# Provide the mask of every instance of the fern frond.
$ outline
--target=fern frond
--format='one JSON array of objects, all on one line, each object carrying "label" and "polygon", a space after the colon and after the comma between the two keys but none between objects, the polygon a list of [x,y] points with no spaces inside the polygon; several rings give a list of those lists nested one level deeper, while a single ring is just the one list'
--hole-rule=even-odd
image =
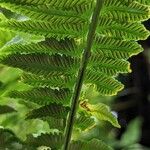
[{"label": "fern frond", "polygon": [[57,119],[62,118],[66,118],[69,110],[71,109],[68,107],[66,107],[60,104],[52,103],[51,104],[44,106],[41,107],[37,109],[35,109],[28,113],[26,119],[34,119],[38,118],[47,117],[47,116],[57,118]]},{"label": "fern frond", "polygon": [[[49,76],[47,75],[46,77],[33,75],[31,74],[26,74],[28,73],[22,75],[22,81],[30,85],[38,87],[43,86],[50,87],[54,86],[52,87],[70,88],[74,85],[75,81],[75,76],[64,76],[66,75],[58,76]],[[101,73],[98,73],[94,71],[88,70],[86,74],[85,81],[85,85],[87,82],[87,84],[91,83],[96,85],[96,89],[100,92],[101,95],[114,95],[124,87],[123,84],[122,84],[113,78],[111,77],[109,77]]]},{"label": "fern frond", "polygon": [[94,42],[92,50],[93,50],[93,53],[98,53],[100,55],[105,56],[109,58],[118,59],[127,59],[132,56],[135,55],[136,55],[142,51],[143,49],[137,42],[133,41],[125,41],[117,39],[116,39],[109,37],[96,36]]},{"label": "fern frond", "polygon": [[[45,54],[39,54],[41,55],[35,54],[11,54],[13,55],[9,55],[5,58],[1,60],[1,63],[15,67],[21,68],[22,69],[26,71],[33,72],[31,73],[42,75],[46,75],[49,73],[56,72],[65,74],[66,73],[75,73],[79,65],[80,59],[68,57],[64,55],[64,56],[57,55],[53,55],[49,56]],[[93,69],[96,70],[98,69],[98,71],[110,76],[111,75],[115,75],[120,72],[123,73],[131,72],[130,71],[129,63],[125,61],[121,60],[116,60],[110,59],[106,57],[97,55],[94,56],[92,55],[90,60],[89,67],[95,68]]]},{"label": "fern frond", "polygon": [[[32,53],[37,53],[54,54],[59,53],[72,56],[76,56],[78,57],[81,55],[83,47],[83,45],[77,45],[77,43],[72,39],[68,40],[70,39],[61,40],[59,41],[53,38],[49,38],[51,39],[46,39],[46,41],[43,41],[36,44],[29,44],[27,45],[17,44],[5,47],[1,49],[1,54],[14,53],[27,53],[25,54]],[[100,55],[105,56],[110,58],[121,59],[126,59],[133,55],[135,55],[141,52],[143,49],[137,42],[131,41],[124,41],[111,38],[107,37],[100,37],[96,36],[95,38],[95,42],[92,49],[93,51],[93,53],[97,53]]]},{"label": "fern frond", "polygon": [[[70,150],[100,150],[113,150],[100,140],[93,140],[86,142],[82,141],[70,142],[74,121],[75,121],[75,127],[81,129],[81,131],[91,128],[95,125],[95,119],[107,121],[116,127],[120,127],[116,117],[112,113],[107,105],[100,103],[94,105],[84,101],[81,102],[80,105],[86,115],[81,114],[75,119],[78,103],[79,98],[83,84],[94,85],[96,90],[102,95],[114,95],[123,88],[123,85],[118,81],[115,78],[118,73],[124,73],[131,72],[127,59],[131,56],[137,54],[142,51],[141,47],[137,44],[136,40],[145,40],[150,34],[142,24],[141,22],[150,17],[150,7],[145,5],[148,1],[144,0],[105,0],[104,2],[91,0],[5,0],[0,0],[0,6],[18,14],[20,16],[27,17],[25,21],[16,19],[14,16],[0,21],[0,29],[8,32],[21,33],[26,33],[31,36],[40,35],[46,40],[35,44],[22,45],[24,44],[6,45],[1,49],[0,62],[5,65],[22,69],[24,73],[22,77],[22,81],[33,86],[31,90],[25,91],[15,91],[9,95],[14,98],[19,98],[42,105],[38,108],[34,109],[27,114],[26,119],[41,119],[48,122],[51,129],[59,129],[62,133],[66,125],[66,136],[64,138],[62,134],[42,134],[37,137],[29,136],[26,141],[29,146],[34,145],[35,149],[40,146],[47,146],[53,149],[60,149],[65,142],[64,149],[67,150],[70,143]],[[71,110],[68,106],[71,97],[72,97]],[[69,121],[66,122],[69,110],[70,112]],[[72,94],[72,87],[75,87],[73,95]],[[6,18],[2,14],[2,18]],[[95,11],[93,10],[96,5]],[[88,32],[89,23],[90,27]]]},{"label": "fern frond", "polygon": [[11,149],[14,147],[12,145],[16,143],[21,142],[12,131],[8,129],[4,129],[0,128],[0,149],[9,149],[7,148]]},{"label": "fern frond", "polygon": [[35,35],[42,35],[46,37],[54,37],[58,39],[63,39],[67,37],[70,38],[76,38],[82,36],[80,35],[85,36],[85,35],[87,28],[87,23],[73,24],[71,24],[63,22],[52,22],[34,21],[30,20],[24,21],[19,21],[9,20],[11,21],[6,21],[0,22],[0,28],[4,30],[8,30],[18,32],[27,33]]},{"label": "fern frond", "polygon": [[26,141],[24,142],[28,145],[30,145],[36,147],[43,146],[47,146],[51,148],[52,149],[60,149],[63,143],[63,139],[64,139],[63,135],[61,133],[57,133],[51,134],[53,133],[47,134],[49,133],[43,134],[43,132],[40,136],[36,137],[35,137],[32,135],[28,135]]},{"label": "fern frond", "polygon": [[51,117],[45,117],[43,118],[42,119],[42,120],[47,122],[51,130],[52,129],[56,129],[62,131],[64,131],[66,124],[66,119],[59,119]]},{"label": "fern frond", "polygon": [[137,1],[133,1],[129,3],[125,3],[125,1],[119,0],[108,0],[104,2],[104,6],[101,12],[101,16],[123,22],[131,22],[142,21],[147,20],[150,16],[150,10],[148,6],[144,5],[141,4],[136,2]]},{"label": "fern frond", "polygon": [[150,6],[150,1],[148,0],[119,0],[126,5],[129,5],[130,3],[137,2],[141,4],[143,4],[149,6]]},{"label": "fern frond", "polygon": [[52,87],[67,88],[72,88],[75,82],[75,80],[73,80],[73,76],[67,76],[63,75],[55,76],[57,75],[53,76],[50,76],[48,75],[44,77],[45,76],[39,76],[27,73],[24,73],[21,78],[21,82],[22,81],[27,84],[31,85],[35,87]]},{"label": "fern frond", "polygon": [[13,98],[19,98],[23,99],[27,101],[33,102],[41,105],[47,105],[51,103],[55,103],[54,102],[59,104],[60,103],[65,104],[69,104],[70,96],[71,98],[71,93],[69,89],[59,89],[59,90],[48,88],[33,88],[32,90],[24,91],[14,91],[9,94],[10,97]]},{"label": "fern frond", "polygon": [[96,88],[98,92],[102,95],[106,95],[110,96],[112,95],[116,95],[116,93],[122,89],[123,89],[124,86],[118,81],[112,77],[109,77],[101,73],[98,73],[94,71],[88,70],[86,74],[85,81],[85,83],[92,83],[96,85]]},{"label": "fern frond", "polygon": [[101,35],[102,36],[112,37],[113,38],[125,40],[143,40],[147,39],[147,38],[150,34],[150,32],[149,31],[145,29],[144,25],[140,24],[142,23],[137,22],[133,23],[121,22],[117,22],[111,19],[109,19],[101,17],[99,20],[99,24],[97,28],[97,33]]},{"label": "fern frond", "polygon": [[1,53],[27,53],[25,54],[32,53],[39,53],[52,54],[56,54],[58,53],[67,55],[72,56],[80,56],[82,52],[82,47],[84,46],[77,45],[77,42],[73,39],[69,39],[61,40],[59,41],[53,38],[50,38],[36,44],[27,44],[29,45],[16,44],[9,46],[5,47],[1,49]]},{"label": "fern frond", "polygon": [[[56,87],[71,88],[74,84],[76,79],[74,75],[68,76],[69,75],[55,76],[50,76],[48,75],[44,77],[45,76],[38,76],[30,74],[25,73],[22,77],[22,81],[30,85],[38,87],[44,86],[47,87]],[[120,82],[111,77],[109,77],[103,74],[104,73],[99,73],[95,71],[91,70],[87,70],[87,72],[85,78],[85,84],[94,84],[96,85],[96,89],[100,92],[101,95],[114,95],[124,87]]]},{"label": "fern frond", "polygon": [[59,8],[57,4],[57,7],[45,4],[43,5],[23,5],[14,3],[6,2],[0,2],[0,6],[3,8],[10,10],[15,13],[20,14],[23,16],[27,16],[29,18],[33,20],[40,20],[46,22],[57,22],[74,24],[75,23],[83,23],[88,20],[90,16],[90,12],[93,8],[93,4],[92,3],[88,3],[86,6],[82,4],[83,5],[77,5],[73,7],[65,8]]},{"label": "fern frond", "polygon": [[0,2],[5,2],[14,3],[20,5],[18,4],[23,5],[36,5],[34,6],[41,5],[47,5],[58,8],[64,8],[68,9],[70,8],[74,9],[72,8],[76,9],[75,8],[79,11],[79,10],[83,12],[92,5],[93,5],[93,1],[91,0],[73,0],[75,1],[68,0],[64,0],[60,2],[59,0],[45,0],[47,1],[39,0],[34,1],[30,0],[0,0]]},{"label": "fern frond", "polygon": [[93,69],[98,72],[103,73],[106,75],[111,76],[113,76],[119,73],[126,73],[131,72],[130,65],[130,63],[124,60],[114,59],[108,58],[104,55],[92,55],[89,61],[89,66],[88,64],[89,69]]},{"label": "fern frond", "polygon": [[70,150],[93,150],[91,149],[96,150],[113,150],[110,146],[106,145],[103,141],[95,139],[89,141],[88,142],[86,141],[87,142],[83,141],[73,141],[70,146],[69,149]]},{"label": "fern frond", "polygon": [[[84,131],[90,129],[95,126],[95,122],[94,119],[89,116],[83,115],[85,114],[81,114],[76,118],[75,125],[74,124],[75,128],[78,128],[82,130],[80,131]],[[50,129],[59,129],[60,131],[64,131],[66,123],[66,120],[64,119],[58,119],[50,117],[41,118],[45,121],[47,121],[50,127]]]},{"label": "fern frond", "polygon": [[95,126],[95,122],[94,119],[89,116],[87,116],[83,114],[79,114],[78,118],[75,120],[75,122],[74,126],[77,128],[81,129],[81,131],[87,130],[90,129]]},{"label": "fern frond", "polygon": [[46,75],[49,73],[55,72],[64,74],[65,72],[68,73],[75,73],[77,68],[79,64],[78,65],[79,60],[78,59],[74,59],[71,57],[63,55],[64,56],[59,55],[55,55],[39,54],[22,54],[16,53],[18,54],[13,54],[6,56],[3,57],[0,61],[2,64],[7,65],[14,67],[16,67],[24,70],[27,71],[31,72],[35,74],[44,75],[44,74]]},{"label": "fern frond", "polygon": [[17,111],[13,108],[9,106],[5,105],[0,105],[0,115],[3,114],[15,112]]},{"label": "fern frond", "polygon": [[114,126],[120,128],[120,126],[118,122],[116,117],[112,114],[108,106],[104,104],[100,103],[94,105],[87,103],[89,102],[84,101],[80,103],[81,108],[82,108],[87,112],[93,116],[94,116],[99,120],[103,120],[108,121]]}]

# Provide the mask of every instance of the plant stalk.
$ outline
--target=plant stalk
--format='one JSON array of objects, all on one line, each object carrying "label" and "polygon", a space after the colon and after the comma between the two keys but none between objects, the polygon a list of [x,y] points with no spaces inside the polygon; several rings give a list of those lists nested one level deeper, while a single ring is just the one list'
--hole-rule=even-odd
[{"label": "plant stalk", "polygon": [[81,89],[82,87],[85,74],[87,65],[91,54],[91,50],[93,42],[96,29],[98,22],[99,15],[103,4],[103,0],[97,0],[96,5],[96,6],[93,13],[91,22],[89,28],[89,33],[88,31],[86,46],[83,53],[82,58],[81,64],[80,67],[78,74],[77,80],[75,86],[74,91],[71,102],[71,108],[68,119],[66,127],[65,136],[65,140],[63,150],[68,150],[71,138],[73,127],[75,119],[76,113],[78,106],[79,97],[81,92]]}]

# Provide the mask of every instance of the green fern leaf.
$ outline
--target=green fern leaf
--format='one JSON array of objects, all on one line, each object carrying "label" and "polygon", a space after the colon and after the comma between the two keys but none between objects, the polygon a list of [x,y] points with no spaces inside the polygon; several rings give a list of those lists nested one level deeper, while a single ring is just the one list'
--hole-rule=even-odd
[{"label": "green fern leaf", "polygon": [[7,30],[24,33],[27,33],[35,35],[41,35],[47,37],[54,37],[58,39],[63,39],[67,37],[70,38],[76,38],[82,36],[80,35],[84,36],[87,29],[87,24],[83,23],[77,24],[71,24],[60,22],[52,22],[34,21],[30,20],[24,21],[17,21],[12,20],[8,21],[0,22],[0,29]]},{"label": "green fern leaf", "polygon": [[6,149],[10,148],[10,150],[13,146],[13,144],[20,142],[21,142],[11,130],[7,129],[0,129],[0,149]]},{"label": "green fern leaf", "polygon": [[[8,45],[6,44],[1,50],[1,56],[0,61],[2,64],[22,69],[24,73],[22,77],[22,81],[33,86],[33,90],[23,91],[16,91],[10,94],[11,97],[24,99],[24,100],[33,102],[43,106],[33,110],[27,114],[27,119],[34,119],[39,118],[48,122],[51,129],[59,129],[62,131],[66,124],[67,115],[71,107],[63,106],[68,104],[71,97],[71,92],[76,81],[82,84],[82,78],[85,74],[84,84],[94,84],[97,91],[102,95],[114,95],[123,88],[123,85],[118,81],[115,78],[118,73],[124,73],[131,72],[127,59],[131,56],[137,54],[143,50],[137,43],[136,40],[145,40],[150,34],[142,24],[141,22],[149,18],[150,16],[150,7],[146,5],[148,0],[105,0],[99,18],[98,25],[96,32],[93,26],[93,33],[91,33],[89,48],[92,46],[92,51],[89,57],[89,64],[84,66],[84,58],[82,65],[81,57],[85,48],[89,24],[94,24],[93,18],[91,23],[91,17],[93,13],[93,9],[96,5],[96,1],[90,0],[64,0],[60,2],[60,0],[0,0],[0,6],[20,15],[25,17],[25,21],[16,19],[15,17],[5,18],[5,16],[1,15],[2,21],[0,21],[0,29],[8,32],[12,31],[17,34],[24,33],[30,34],[32,36],[39,35],[44,37],[46,40],[35,44],[21,45],[23,44]],[[83,130],[89,129],[95,125],[95,119],[107,121],[116,127],[120,127],[116,117],[112,114],[107,105],[99,103],[94,105],[84,101],[80,103],[81,107],[88,116],[80,114],[75,122],[75,126]],[[35,145],[36,148],[40,146],[48,146],[53,149],[60,149],[63,144],[63,138],[62,134],[43,134],[35,138],[32,136],[28,137],[26,142],[30,145]],[[97,140],[93,140],[88,142],[80,141],[70,143],[70,150],[89,150],[93,149],[110,150],[112,149],[101,141]],[[70,123],[67,124],[68,127],[74,123],[72,121],[74,116],[75,109],[71,110],[71,115]],[[77,78],[77,71],[80,71],[82,77]],[[77,88],[74,93],[78,92],[80,95],[81,88]],[[67,140],[70,136],[72,131],[69,128]],[[92,37],[95,35],[93,46],[92,45]],[[64,142],[69,144],[69,139]],[[98,16],[95,15],[95,21]],[[86,69],[85,73],[82,67]],[[78,102],[78,98],[74,100]],[[77,106],[73,104],[72,107]]]},{"label": "green fern leaf", "polygon": [[98,55],[98,54],[96,55],[91,55],[91,58],[90,58],[88,67],[91,69],[93,69],[98,72],[103,73],[106,75],[111,76],[113,76],[119,73],[126,73],[131,72],[130,65],[130,63],[124,60],[115,59],[107,58],[107,57],[103,55]]},{"label": "green fern leaf", "polygon": [[5,65],[10,65],[8,66],[16,67],[22,69],[26,71],[33,72],[31,73],[42,75],[46,74],[47,75],[49,73],[56,72],[61,74],[62,72],[64,75],[65,71],[67,73],[75,73],[77,68],[79,64],[78,63],[79,59],[74,59],[68,56],[62,55],[64,56],[58,55],[52,55],[40,54],[21,54],[17,53],[19,54],[14,54],[6,56],[3,57],[0,62]]},{"label": "green fern leaf", "polygon": [[74,128],[75,127],[81,129],[81,131],[87,130],[93,128],[95,126],[95,122],[93,118],[90,117],[83,114],[79,114],[78,118],[75,120]]},{"label": "green fern leaf", "polygon": [[85,111],[93,116],[94,116],[99,120],[109,121],[113,126],[120,128],[120,124],[119,126],[117,119],[111,112],[108,106],[104,104],[100,103],[94,105],[90,104],[85,101],[84,101],[80,103],[81,108],[85,110]]},{"label": "green fern leaf", "polygon": [[132,56],[135,55],[136,55],[142,51],[143,49],[137,42],[133,41],[125,41],[117,39],[112,38],[110,37],[106,37],[96,36],[95,39],[92,50],[94,54],[95,53],[98,53],[100,55],[105,56],[109,58],[116,59],[127,59]]},{"label": "green fern leaf", "polygon": [[106,145],[103,141],[95,139],[92,140],[88,142],[82,141],[76,141],[72,142],[69,148],[69,150],[93,150],[91,149],[96,150],[113,150],[110,146]]},{"label": "green fern leaf", "polygon": [[73,79],[73,76],[57,75],[59,76],[55,75],[54,76],[52,75],[48,75],[44,77],[45,76],[38,76],[33,74],[25,73],[24,73],[21,78],[21,82],[22,81],[27,84],[31,85],[35,87],[52,87],[67,88],[72,88],[75,82]]},{"label": "green fern leaf", "polygon": [[[41,55],[33,54],[21,54],[23,55],[17,54],[11,54],[13,55],[8,55],[6,58],[2,59],[1,63],[15,67],[18,67],[26,71],[32,72],[32,73],[36,74],[43,75],[54,72],[63,73],[63,74],[68,73],[75,73],[79,65],[80,59],[68,57],[64,55],[64,56],[57,55],[53,55],[49,56],[45,54],[39,54]],[[92,55],[89,64],[89,68],[91,69],[93,68],[101,73],[103,73],[109,76],[114,75],[121,72],[122,73],[132,72],[130,70],[129,63],[125,61],[121,60],[114,60],[103,56],[103,57],[99,55],[95,56]]]},{"label": "green fern leaf", "polygon": [[101,17],[99,20],[99,24],[97,28],[97,33],[101,35],[102,36],[112,37],[113,38],[125,40],[143,40],[147,39],[147,38],[150,34],[150,32],[145,29],[144,25],[142,25],[142,24],[138,22],[132,23],[123,22],[123,23],[118,22],[111,19],[103,18]]},{"label": "green fern leaf", "polygon": [[[58,75],[60,76],[54,75],[55,76],[50,75],[50,76],[48,75],[44,77],[45,76],[38,76],[25,73],[27,74],[23,74],[22,79],[23,82],[33,86],[40,87],[44,87],[42,86],[48,87],[52,87],[68,88],[72,88],[75,82],[75,76],[71,75],[72,76],[64,75]],[[114,95],[124,87],[122,84],[113,78],[111,77],[109,77],[101,73],[98,73],[94,71],[88,70],[85,77],[85,84],[87,84],[91,83],[96,85],[96,89],[100,92],[101,95]]]},{"label": "green fern leaf", "polygon": [[[75,128],[81,129],[81,131],[83,131],[93,128],[95,126],[95,122],[94,119],[88,116],[83,115],[85,114],[80,114],[76,119],[75,124]],[[58,119],[50,117],[41,118],[45,121],[47,121],[50,127],[50,129],[59,129],[60,131],[64,131],[66,123],[66,120],[64,119]]]},{"label": "green fern leaf", "polygon": [[55,133],[54,134],[50,133],[51,134],[41,134],[41,135],[37,137],[33,137],[33,135],[28,135],[26,141],[24,142],[28,145],[30,145],[36,147],[43,146],[47,146],[51,148],[52,149],[57,149],[61,148],[62,144],[63,144],[63,140],[64,138],[62,134],[60,132],[59,134]]},{"label": "green fern leaf", "polygon": [[143,4],[149,6],[150,6],[150,1],[148,0],[119,0],[126,5],[129,5],[130,3],[137,2],[141,4]]},{"label": "green fern leaf", "polygon": [[122,84],[118,81],[111,77],[109,77],[101,73],[98,73],[95,71],[88,70],[85,77],[85,83],[89,83],[87,84],[92,83],[96,85],[96,87],[97,91],[102,95],[107,95],[111,96],[112,95],[116,95],[118,91],[119,91],[124,88],[123,84]]},{"label": "green fern leaf", "polygon": [[69,110],[71,109],[68,107],[62,106],[61,104],[57,104],[53,103],[45,106],[43,106],[37,109],[35,109],[28,113],[26,119],[33,119],[45,117],[49,116],[52,117],[59,119],[60,118],[66,118]]},{"label": "green fern leaf", "polygon": [[118,20],[122,22],[131,22],[142,21],[147,20],[150,16],[150,11],[148,6],[140,4],[135,1],[129,3],[125,3],[125,1],[121,0],[108,0],[104,1],[104,6],[101,12],[101,16],[108,18],[115,19],[113,20]]},{"label": "green fern leaf", "polygon": [[16,44],[2,48],[1,51],[1,53],[28,53],[40,53],[51,54],[55,54],[59,53],[72,56],[80,56],[82,52],[82,47],[84,46],[77,45],[77,44],[74,39],[69,39],[61,40],[59,41],[53,38],[50,38],[36,44],[27,44],[29,45]]},{"label": "green fern leaf", "polygon": [[[45,76],[38,76],[30,74],[25,73],[24,75],[23,73],[22,80],[23,82],[36,87],[44,87],[42,86],[49,87],[53,87],[68,88],[72,88],[75,82],[75,76],[62,75],[56,76],[58,75],[51,76],[53,75],[48,75],[44,77]],[[101,95],[114,95],[124,87],[122,84],[113,78],[111,77],[109,77],[101,73],[98,73],[94,71],[88,70],[85,77],[85,84],[87,84],[91,83],[96,85],[96,89],[100,92]]]},{"label": "green fern leaf", "polygon": [[[57,55],[53,55],[49,56],[45,54],[39,54],[41,55],[33,54],[21,54],[23,55],[17,54],[11,54],[13,55],[8,55],[6,58],[2,59],[1,63],[15,67],[17,67],[23,69],[23,70],[31,72],[35,74],[43,75],[54,72],[63,73],[63,74],[68,73],[75,73],[79,65],[80,59],[63,56]],[[89,68],[92,69],[96,70],[109,76],[111,75],[115,75],[118,73],[124,73],[131,72],[129,63],[125,61],[121,60],[114,60],[103,56],[103,57],[99,55],[95,56],[92,55],[89,64]]]},{"label": "green fern leaf", "polygon": [[51,117],[45,117],[43,118],[42,119],[42,120],[47,122],[51,130],[52,129],[56,129],[62,131],[64,131],[66,124],[66,119],[59,119]]},{"label": "green fern leaf", "polygon": [[[29,18],[33,20],[40,20],[46,22],[50,22],[48,21],[55,22],[65,22],[73,24],[74,23],[83,23],[91,16],[87,15],[87,11],[90,11],[92,8],[92,4],[90,8],[90,4],[88,10],[84,11],[82,10],[77,11],[74,9],[57,8],[53,6],[47,5],[35,5],[37,6],[31,5],[18,5],[14,3],[12,3],[4,2],[6,3],[0,2],[0,6],[3,8],[10,10],[15,13],[20,14]],[[82,5],[82,9],[84,9],[85,10],[84,5]]]},{"label": "green fern leaf", "polygon": [[[74,58],[70,58],[72,59],[72,68],[66,68],[70,66],[70,64],[65,62],[62,63],[63,60],[56,57],[56,60],[52,61],[54,62],[58,62],[56,66],[52,62],[51,66],[54,66],[56,67],[54,68],[48,68],[46,65],[44,57],[43,59],[38,65],[36,61],[33,60],[41,60],[41,55],[46,55],[44,54],[37,55],[33,57],[31,57],[35,54],[29,54],[31,53],[35,53],[31,51],[38,48],[40,54],[44,47],[40,43],[37,44],[33,45],[27,45],[29,46],[26,50],[25,52],[23,49],[25,48],[17,46],[18,49],[17,52],[20,49],[22,49],[22,53],[30,53],[28,54],[23,54],[18,57],[19,54],[15,54],[18,56],[14,59],[18,59],[20,64],[13,64],[14,67],[20,67],[20,68],[33,73],[46,76],[50,76],[54,73],[65,73],[67,71],[68,74],[76,73],[75,72],[79,66],[78,61],[79,63],[79,59]],[[128,61],[122,60],[118,60],[118,58],[114,60],[114,56],[120,56],[120,59],[126,59],[132,55],[139,53],[141,50],[139,46],[132,42],[131,47],[134,45],[135,47],[132,52],[128,52],[124,53],[118,52],[119,51],[114,52],[114,47],[108,47],[110,52],[111,53],[106,53],[102,55],[104,51],[103,49],[98,57],[98,55],[93,56],[95,55],[92,54],[90,63],[89,67],[92,72],[98,71],[102,75],[104,80],[109,76],[114,76],[118,74],[119,73],[124,73],[131,72]],[[110,39],[117,44],[118,40],[121,44],[122,47],[126,44],[130,44],[130,42],[126,41],[122,41],[121,39],[129,40],[131,38],[136,40],[142,37],[139,34],[145,35],[143,37],[143,38],[147,37],[149,34],[141,24],[133,23],[128,23],[128,24],[116,21],[102,17],[100,17],[100,30],[98,26],[98,32],[99,30],[106,33],[98,33],[100,34],[99,38],[107,40]],[[106,88],[107,86],[101,84],[101,83],[97,85],[97,88],[100,93],[106,95],[112,95],[117,93],[121,88],[122,90],[122,86],[120,83],[115,85],[112,82],[116,80],[112,81],[108,79],[108,84],[109,82],[111,86],[115,86],[113,91],[111,87]],[[61,87],[62,86],[66,87],[66,85],[58,84],[58,81],[62,80],[63,78],[67,78],[62,74],[64,76],[59,78],[60,74],[56,76],[58,77],[52,78],[55,79],[51,83],[55,82],[55,86]],[[98,80],[97,75],[92,76],[89,80],[88,76],[86,82],[89,83],[94,83]],[[3,59],[2,62],[9,65],[12,64],[14,58],[12,56],[12,61],[11,58],[9,58]],[[62,53],[58,50],[57,52],[57,47],[56,47],[51,51],[56,50],[56,52],[49,53],[49,54],[58,53]],[[108,27],[111,31],[109,32],[105,31],[104,27]],[[118,32],[120,36],[120,40],[113,39],[112,37],[118,38]],[[43,85],[46,80],[41,77],[42,81],[41,85]],[[9,52],[9,48],[8,47],[2,50],[4,52],[8,50]],[[69,54],[66,50],[65,54],[69,55],[72,54],[72,50]],[[114,6],[114,3],[109,3],[111,4],[107,7],[111,6]],[[46,52],[44,53],[48,53],[47,46],[45,50]],[[134,34],[138,29],[138,35]],[[46,83],[45,86],[50,86],[49,83]],[[27,65],[24,65],[27,64],[27,60],[31,63]],[[118,6],[123,5],[118,2]],[[140,9],[144,11],[144,6]],[[107,36],[109,37],[101,37],[101,35]],[[105,54],[107,54],[109,58],[107,58]],[[138,25],[137,29],[134,27]],[[98,46],[94,43],[93,50],[95,45]],[[67,67],[63,64],[66,63]],[[62,44],[58,43],[58,44],[59,46]],[[81,49],[83,47],[81,47],[77,49]],[[121,47],[117,47],[118,50]],[[9,5],[13,5],[12,3]],[[29,56],[29,58],[27,57],[25,56]],[[101,28],[102,26],[103,30]],[[66,71],[64,69],[65,67]],[[106,4],[107,6],[107,1]],[[9,47],[12,48],[14,47]],[[121,48],[122,49],[125,47]],[[96,65],[99,64],[101,65]],[[32,67],[35,66],[34,68]]]},{"label": "green fern leaf", "polygon": [[66,89],[59,89],[59,90],[48,88],[33,88],[32,90],[24,91],[17,91],[11,92],[9,96],[12,98],[19,98],[23,99],[27,101],[33,102],[41,105],[47,105],[51,103],[55,103],[54,102],[59,104],[60,103],[65,104],[69,104],[69,101],[71,97],[71,93],[70,90]]},{"label": "green fern leaf", "polygon": [[93,4],[93,1],[91,0],[73,0],[75,1],[67,0],[63,0],[60,4],[60,1],[58,0],[45,0],[47,1],[39,0],[34,1],[30,0],[0,0],[0,2],[6,2],[18,4],[23,5],[36,5],[34,6],[39,5],[47,5],[52,6],[58,8],[76,8],[79,12],[79,10],[81,11],[82,10],[83,12]]},{"label": "green fern leaf", "polygon": [[0,105],[0,115],[3,114],[15,112],[17,111],[13,108],[9,106],[5,105]]}]

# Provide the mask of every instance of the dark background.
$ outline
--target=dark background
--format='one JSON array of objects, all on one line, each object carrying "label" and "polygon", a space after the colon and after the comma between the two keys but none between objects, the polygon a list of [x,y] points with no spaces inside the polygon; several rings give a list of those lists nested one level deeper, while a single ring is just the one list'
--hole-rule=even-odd
[{"label": "dark background", "polygon": [[[126,129],[128,123],[133,119],[137,117],[141,117],[143,119],[142,130],[142,134],[141,138],[140,143],[145,146],[150,147],[150,36],[147,40],[143,41],[139,41],[139,43],[143,46],[144,50],[144,52],[136,56],[134,56],[130,59],[132,71],[132,73],[124,76],[120,76],[120,78],[125,85],[125,90],[120,93],[115,102],[118,109],[119,113],[120,122],[123,126],[119,133],[118,138],[119,139]],[[146,27],[146,28],[150,30],[150,20],[147,21],[143,23]]]}]

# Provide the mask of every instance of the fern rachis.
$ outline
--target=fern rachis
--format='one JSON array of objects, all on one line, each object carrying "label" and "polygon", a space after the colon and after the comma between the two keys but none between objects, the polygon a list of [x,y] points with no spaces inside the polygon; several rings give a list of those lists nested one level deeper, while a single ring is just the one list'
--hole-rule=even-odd
[{"label": "fern rachis", "polygon": [[[30,85],[30,89],[26,91],[12,91],[8,96],[12,98],[17,98],[21,101],[31,102],[36,103],[38,107],[30,111],[27,115],[26,119],[34,119],[39,118],[48,122],[51,127],[58,129],[61,133],[57,134],[53,133],[46,134],[42,134],[36,138],[30,135],[25,142],[28,145],[34,145],[36,148],[40,146],[48,146],[53,149],[59,149],[63,147],[64,150],[72,150],[76,149],[87,150],[92,148],[99,149],[106,149],[111,150],[111,148],[99,140],[83,141],[74,141],[71,137],[72,131],[77,128],[81,128],[81,135],[83,130],[93,128],[97,122],[90,117],[94,117],[100,120],[104,120],[109,122],[116,127],[120,127],[115,116],[112,114],[110,109],[105,105],[100,103],[96,104],[92,104],[92,102],[85,102],[86,97],[81,94],[83,85],[86,86],[92,85],[101,95],[114,95],[124,87],[115,77],[120,73],[126,73],[131,72],[130,65],[127,59],[132,56],[137,54],[143,50],[137,42],[139,40],[144,40],[150,35],[141,22],[150,18],[150,8],[147,1],[131,0],[97,0],[97,2],[90,0],[62,0],[49,0],[45,1],[19,0],[0,0],[0,7],[11,11],[27,18],[26,20],[19,20],[14,17],[10,19],[3,17],[0,22],[0,30],[12,33],[16,35],[19,34],[23,35],[28,34],[34,37],[45,36],[45,41],[35,42],[32,41],[28,44],[17,43],[7,44],[1,48],[0,62],[5,65],[19,68],[24,71],[20,78],[20,81]],[[52,121],[56,123],[56,127],[50,122]],[[79,99],[81,100],[79,109],[77,109],[79,105]],[[84,127],[83,122],[88,124]],[[69,117],[66,116],[69,111]],[[66,125],[66,131],[63,130]]]}]

